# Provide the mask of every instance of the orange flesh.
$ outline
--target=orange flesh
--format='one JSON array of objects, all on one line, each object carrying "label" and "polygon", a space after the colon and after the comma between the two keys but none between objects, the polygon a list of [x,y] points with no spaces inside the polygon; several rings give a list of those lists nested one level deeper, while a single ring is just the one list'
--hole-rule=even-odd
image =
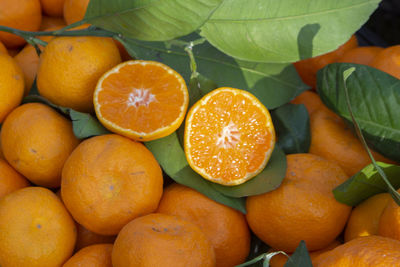
[{"label": "orange flesh", "polygon": [[182,111],[182,108],[185,104],[185,97],[182,91],[182,85],[175,75],[160,66],[149,64],[144,64],[128,64],[119,69],[119,71],[111,74],[103,80],[98,96],[98,103],[100,103],[100,113],[103,118],[125,129],[130,129],[136,132],[145,133],[150,133],[167,126],[173,123]]},{"label": "orange flesh", "polygon": [[227,185],[233,185],[242,183],[255,175],[262,170],[270,156],[275,142],[275,136],[273,127],[268,110],[260,108],[261,103],[254,103],[254,100],[245,95],[235,92],[231,90],[221,92],[213,96],[199,106],[196,105],[191,112],[190,125],[187,129],[186,133],[188,140],[188,154],[191,158],[189,160],[201,174],[204,178]]}]

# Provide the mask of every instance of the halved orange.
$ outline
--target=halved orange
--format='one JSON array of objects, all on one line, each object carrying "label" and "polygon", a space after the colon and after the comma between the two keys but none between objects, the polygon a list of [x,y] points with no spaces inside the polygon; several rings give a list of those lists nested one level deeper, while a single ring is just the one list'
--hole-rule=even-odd
[{"label": "halved orange", "polygon": [[203,97],[188,112],[185,126],[184,141],[184,149],[187,160],[192,169],[206,179],[219,184],[230,186],[241,184],[255,176],[263,170],[267,163],[275,146],[275,131],[269,111],[254,95],[246,91],[238,89],[223,87],[214,90]]},{"label": "halved orange", "polygon": [[100,122],[108,129],[113,132],[138,141],[148,141],[160,138],[168,135],[174,132],[182,123],[187,109],[189,100],[188,91],[184,80],[179,73],[166,65],[155,61],[131,60],[120,64],[110,70],[103,75],[98,82],[94,94],[94,105],[96,114]]}]

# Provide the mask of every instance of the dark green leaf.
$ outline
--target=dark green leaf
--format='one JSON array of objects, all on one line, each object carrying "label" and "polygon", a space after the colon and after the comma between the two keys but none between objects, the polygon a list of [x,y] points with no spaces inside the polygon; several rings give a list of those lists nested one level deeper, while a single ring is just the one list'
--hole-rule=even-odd
[{"label": "dark green leaf", "polygon": [[110,132],[105,128],[103,126],[96,118],[89,114],[85,113],[78,112],[74,110],[70,109],[69,111],[69,115],[72,121],[73,125],[73,130],[76,137],[80,139],[88,138],[88,137],[100,135],[109,134]]},{"label": "dark green leaf", "polygon": [[355,118],[359,124],[363,134],[368,143],[373,149],[390,158],[396,161],[400,161],[400,114],[399,110],[400,96],[400,80],[386,73],[371,67],[362,65],[346,63],[333,63],[318,72],[317,79],[319,93],[323,102],[331,109],[347,121],[351,122],[350,112],[347,107],[344,89],[343,75],[343,71],[352,67],[356,67],[356,71],[347,79],[347,84],[350,101]]},{"label": "dark green leaf", "polygon": [[296,249],[295,251],[288,260],[284,266],[285,267],[313,267],[312,262],[305,243],[304,241],[301,241],[299,245]]},{"label": "dark green leaf", "polygon": [[212,187],[212,183],[204,179],[190,168],[187,162],[186,157],[179,141],[177,133],[175,133],[163,138],[145,143],[146,147],[151,151],[165,172],[176,182],[194,189],[208,197],[218,202],[231,207],[240,211],[246,214],[245,205],[245,200],[241,198],[231,198],[219,192]]},{"label": "dark green leaf", "polygon": [[216,83],[199,73],[197,73],[190,79],[188,88],[189,94],[189,108],[201,98],[201,97],[210,92],[218,87]]},{"label": "dark green leaf", "polygon": [[333,50],[348,40],[352,34],[366,22],[381,0],[287,0],[283,1],[273,0],[225,0],[217,9],[206,23],[201,27],[201,35],[207,38],[210,43],[225,53],[239,59],[258,62],[273,62],[278,63],[293,62],[306,58],[319,55]]},{"label": "dark green leaf", "polygon": [[86,22],[102,28],[108,30],[130,37],[142,40],[160,40],[158,41],[168,40],[191,33],[201,26],[208,18],[211,14],[220,4],[222,0],[203,0],[201,1],[191,0],[114,0],[91,0],[87,9],[84,20]]},{"label": "dark green leaf", "polygon": [[286,154],[301,153],[307,153],[311,142],[311,138],[309,116],[307,110],[303,104],[297,105],[288,103],[272,111],[271,114],[278,139],[277,144],[284,150]]},{"label": "dark green leaf", "polygon": [[[386,184],[378,172],[374,167],[372,163],[364,168],[345,182],[334,189],[333,192],[336,199],[340,202],[346,204],[350,206],[355,206],[370,197],[378,193],[389,192]],[[400,188],[400,166],[378,162],[376,163],[382,168],[386,175],[388,179],[395,189]]]},{"label": "dark green leaf", "polygon": [[240,185],[234,186],[225,186],[213,183],[212,186],[218,191],[228,196],[235,197],[242,197],[262,194],[273,190],[277,188],[281,183],[285,176],[286,172],[286,157],[282,150],[276,145],[268,163],[264,170],[259,174],[255,177],[248,181]]},{"label": "dark green leaf", "polygon": [[[193,47],[194,56],[197,64],[197,71],[206,77],[212,80],[221,87],[232,87],[247,90],[256,96],[267,108],[272,109],[280,106],[286,103],[308,88],[301,80],[292,64],[270,64],[239,61],[222,53],[211,46],[208,42]],[[181,47],[172,46],[157,42],[142,42],[131,39],[122,40],[129,53],[133,56],[140,59],[160,61],[168,65],[179,72],[185,79],[188,84],[191,76],[190,61],[188,56]],[[183,40],[194,40],[199,37],[193,34],[184,38]]]}]

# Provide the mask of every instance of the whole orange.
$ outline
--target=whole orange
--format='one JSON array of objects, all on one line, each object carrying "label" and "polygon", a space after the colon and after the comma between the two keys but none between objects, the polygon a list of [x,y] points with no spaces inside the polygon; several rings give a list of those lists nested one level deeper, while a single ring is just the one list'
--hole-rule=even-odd
[{"label": "whole orange", "polygon": [[370,64],[370,65],[395,77],[400,80],[400,45],[394,45],[396,46],[391,46],[387,48],[386,48],[377,54],[374,59]]},{"label": "whole orange", "polygon": [[83,19],[86,12],[87,7],[90,1],[91,0],[65,0],[64,7],[63,11],[64,19],[68,25],[81,20]]},{"label": "whole orange", "polygon": [[353,267],[357,266],[364,267],[381,267],[398,266],[400,261],[400,243],[399,241],[379,236],[373,236],[359,237],[348,242],[320,255],[314,262],[314,267]]},{"label": "whole orange", "polygon": [[28,187],[13,192],[0,199],[0,265],[4,267],[13,266],[28,266],[32,267],[55,266],[60,266],[72,255],[76,238],[76,231],[75,224],[68,212],[56,195],[47,189],[39,187]]},{"label": "whole orange", "polygon": [[[383,211],[379,221],[379,226],[378,231],[379,235],[387,237],[398,240],[400,240],[400,208],[393,199],[389,199],[387,205]],[[400,190],[397,191],[400,192]]]},{"label": "whole orange", "polygon": [[0,198],[1,198],[8,194],[21,188],[29,186],[29,181],[11,167],[4,159],[0,158]]},{"label": "whole orange", "polygon": [[61,106],[69,107],[82,112],[90,112],[94,111],[93,100],[93,94],[98,80],[105,72],[121,62],[119,51],[112,39],[101,37],[91,37],[82,36],[78,37],[61,37],[52,39],[45,48],[40,58],[39,67],[37,75],[37,86],[40,94],[54,103]]},{"label": "whole orange", "polygon": [[[2,0],[0,3],[0,25],[16,28],[21,30],[30,31],[36,31],[39,29],[41,21],[41,6],[39,0]],[[16,47],[24,44],[25,40],[22,38],[13,34],[7,33],[3,31],[0,31],[0,41],[4,43],[8,47]]]},{"label": "whole orange", "polygon": [[214,248],[216,257],[216,262],[217,266],[235,266],[243,263],[248,255],[250,247],[250,233],[244,215],[237,211],[231,208],[218,203],[212,200],[192,189],[178,184],[172,184],[165,189],[157,211],[157,212],[176,216],[191,222],[199,227],[211,242]]},{"label": "whole orange", "polygon": [[247,212],[246,217],[250,227],[254,234],[267,244],[278,250],[282,250],[289,253],[294,251],[301,240],[305,241],[308,249],[312,251],[321,249],[329,245],[340,233],[344,227],[351,210],[350,207],[336,201],[333,195],[332,190],[347,179],[347,176],[337,164],[312,154],[292,154],[287,156],[287,167],[286,176],[281,185],[278,189],[264,194],[248,197],[246,202]]},{"label": "whole orange", "polygon": [[84,248],[80,250],[71,257],[68,261],[64,263],[63,267],[112,267],[111,257],[113,245],[111,244],[95,244],[97,245],[92,245]]},{"label": "whole orange", "polygon": [[55,188],[60,186],[61,178],[61,173],[64,163],[74,148],[78,145],[79,141],[73,134],[72,123],[67,119],[48,106],[38,103],[29,103],[20,106],[14,110],[6,119],[3,124],[1,134],[1,140],[3,152],[6,159],[16,170],[22,174],[33,183],[42,186]]},{"label": "whole orange", "polygon": [[112,262],[114,267],[130,266],[152,266],[175,267],[204,267],[215,266],[215,256],[213,248],[210,242],[202,231],[198,227],[191,223],[182,219],[169,215],[156,213],[140,217],[127,224],[119,233],[113,247],[112,256]]},{"label": "whole orange", "polygon": [[102,235],[116,235],[124,225],[135,218],[155,211],[157,207],[163,191],[163,179],[161,169],[151,152],[142,144],[121,136],[109,134],[90,138],[84,141],[75,149],[64,165],[62,176],[61,193],[63,201],[75,220],[89,230]]}]

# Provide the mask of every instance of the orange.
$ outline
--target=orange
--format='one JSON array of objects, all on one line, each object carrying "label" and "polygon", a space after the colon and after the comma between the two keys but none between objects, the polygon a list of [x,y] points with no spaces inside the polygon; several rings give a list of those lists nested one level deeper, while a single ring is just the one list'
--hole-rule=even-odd
[{"label": "orange", "polygon": [[75,220],[89,230],[102,235],[116,235],[124,225],[135,218],[152,212],[156,210],[163,191],[163,179],[161,169],[151,152],[142,144],[118,135],[104,135],[91,138],[84,141],[74,150],[64,165],[62,176],[61,192],[63,201]]},{"label": "orange", "polygon": [[47,189],[39,187],[28,187],[13,192],[0,199],[0,265],[4,267],[11,266],[28,266],[32,267],[55,266],[60,266],[72,255],[76,238],[76,230],[74,222],[62,203],[54,193]]},{"label": "orange", "polygon": [[17,47],[19,48],[7,48],[7,51],[9,55],[13,57],[15,56],[20,52],[21,48],[22,47]]},{"label": "orange", "polygon": [[379,223],[381,216],[391,197],[389,193],[382,193],[373,196],[364,201],[354,208],[352,211],[345,230],[344,240],[347,242],[355,238],[363,236],[377,235],[379,228]]},{"label": "orange", "polygon": [[287,156],[287,169],[285,179],[278,189],[264,194],[248,197],[246,203],[247,213],[246,217],[250,227],[254,234],[267,244],[276,249],[291,253],[295,250],[301,240],[305,241],[308,249],[312,251],[321,249],[329,245],[340,234],[344,227],[351,210],[350,207],[336,201],[332,192],[334,188],[346,180],[347,176],[336,163],[311,154],[292,154]]},{"label": "orange", "polygon": [[400,80],[400,45],[394,45],[396,46],[391,46],[385,49],[378,53],[370,65],[395,77]]},{"label": "orange", "polygon": [[[336,240],[334,241],[326,247],[322,249],[308,253],[311,259],[311,260],[314,264],[314,262],[318,256],[325,252],[329,251],[333,249],[341,244],[339,241]],[[277,254],[273,256],[270,261],[270,267],[284,267],[284,266],[289,258],[285,255],[281,254]],[[273,252],[277,250],[275,250],[270,251]]]},{"label": "orange", "polygon": [[189,97],[187,88],[184,80],[181,75],[169,67],[161,63],[153,61],[133,60],[122,63],[105,73],[100,79],[97,84],[93,99],[96,113],[98,118],[103,125],[111,131],[130,138],[134,140],[148,141],[160,138],[168,135],[174,132],[182,123],[188,106]]},{"label": "orange", "polygon": [[64,4],[65,0],[40,0],[42,9],[45,14],[49,16],[53,16],[55,17],[59,16],[63,16],[63,14]]},{"label": "orange", "polygon": [[175,267],[204,267],[215,266],[215,256],[214,251],[210,242],[202,231],[198,227],[191,223],[173,216],[163,214],[155,213],[138,218],[132,221],[125,226],[118,235],[113,247],[112,256],[112,262],[114,267],[129,266],[152,266]]},{"label": "orange", "polygon": [[55,17],[43,16],[42,19],[41,25],[39,30],[44,31],[49,31],[51,27],[52,28],[57,27],[58,29],[66,26],[65,22],[62,17]]},{"label": "orange", "polygon": [[79,250],[85,247],[97,244],[105,243],[108,244],[112,244],[117,236],[106,236],[97,234],[87,229],[83,226],[79,224],[77,224],[77,239],[76,243],[75,250]]},{"label": "orange", "polygon": [[320,255],[315,261],[314,267],[359,267],[379,267],[398,266],[400,261],[400,241],[378,236],[368,236],[366,237],[359,237],[348,242]]},{"label": "orange", "polygon": [[218,203],[212,200],[192,189],[178,184],[172,184],[165,189],[157,211],[157,212],[176,216],[193,223],[199,227],[211,242],[214,248],[216,259],[216,266],[225,267],[238,265],[244,262],[249,253],[250,245],[250,233],[244,215],[237,211],[231,208]]},{"label": "orange", "polygon": [[[310,119],[311,139],[311,144],[308,152],[336,162],[341,166],[348,176],[352,176],[366,166],[371,163],[370,158],[359,140],[348,125],[337,115],[328,109],[326,108],[313,113]],[[393,162],[373,151],[373,155],[377,161],[381,161],[389,163]]]},{"label": "orange", "polygon": [[2,123],[8,114],[20,104],[23,96],[24,90],[24,86],[23,73],[21,69],[13,58],[6,53],[0,53],[0,117],[0,123]]},{"label": "orange", "polygon": [[0,42],[0,52],[7,53],[8,54],[7,48],[6,48],[2,42]]},{"label": "orange", "polygon": [[[41,21],[41,8],[39,0],[2,0],[0,3],[0,25],[16,28],[21,30],[30,31],[36,31],[39,29]],[[22,38],[12,34],[0,31],[0,41],[4,43],[8,47],[16,47],[24,44],[25,40]]]},{"label": "orange", "polygon": [[293,104],[303,104],[306,108],[310,116],[311,116],[311,114],[320,109],[326,108],[320,98],[318,94],[310,90],[306,91],[305,91],[299,95],[294,99],[290,102]]},{"label": "orange", "polygon": [[119,41],[115,40],[114,41],[118,48],[122,59],[122,61],[126,61],[134,59],[129,55],[129,54],[127,50],[125,48]]},{"label": "orange", "polygon": [[20,106],[14,110],[7,118],[3,124],[1,132],[1,140],[4,156],[11,165],[33,183],[42,186],[55,188],[60,186],[61,178],[61,173],[64,163],[74,148],[78,145],[79,141],[73,134],[71,121],[67,119],[48,106],[38,103],[28,103]]},{"label": "orange", "polygon": [[111,244],[98,244],[96,245],[89,246],[82,249],[72,256],[68,261],[64,263],[63,267],[85,267],[83,266],[90,267],[112,267],[111,258],[112,249],[113,245]]},{"label": "orange", "polygon": [[378,53],[384,49],[382,47],[372,46],[364,46],[362,47],[357,47],[353,49],[351,49],[345,52],[342,56],[338,58],[337,62],[353,63],[366,65],[370,65],[373,60]]},{"label": "orange", "polygon": [[188,112],[186,120],[184,138],[184,148],[187,160],[192,169],[198,173],[204,178],[213,182],[230,186],[241,184],[254,177],[264,169],[270,157],[275,145],[275,132],[269,111],[255,96],[246,91],[227,87],[222,87],[212,91],[200,99]]},{"label": "orange", "polygon": [[345,52],[358,46],[357,40],[354,34],[346,43],[345,43],[335,50],[322,55],[311,58],[305,59],[294,63],[294,65],[303,82],[315,89],[316,87],[316,75],[318,70],[321,69],[327,65],[336,62],[339,57]]},{"label": "orange", "polygon": [[86,12],[86,10],[90,0],[64,0],[64,7],[63,12],[64,18],[65,20],[68,25],[81,20],[83,19]]},{"label": "orange", "polygon": [[115,44],[110,38],[80,36],[82,37],[61,37],[52,39],[48,44],[41,55],[37,77],[37,86],[40,94],[55,104],[62,106],[69,107],[75,110],[83,112],[93,112],[93,93],[97,82],[103,73],[119,63],[121,60],[118,49]]},{"label": "orange", "polygon": [[[380,218],[378,231],[379,235],[387,237],[398,240],[400,240],[400,208],[395,202],[393,199],[388,199],[388,203],[383,212]],[[397,191],[400,192],[400,190]]]},{"label": "orange", "polygon": [[20,174],[11,167],[4,159],[0,158],[0,198],[1,198],[8,194],[21,188],[29,186],[29,183],[27,179],[26,179]]}]

